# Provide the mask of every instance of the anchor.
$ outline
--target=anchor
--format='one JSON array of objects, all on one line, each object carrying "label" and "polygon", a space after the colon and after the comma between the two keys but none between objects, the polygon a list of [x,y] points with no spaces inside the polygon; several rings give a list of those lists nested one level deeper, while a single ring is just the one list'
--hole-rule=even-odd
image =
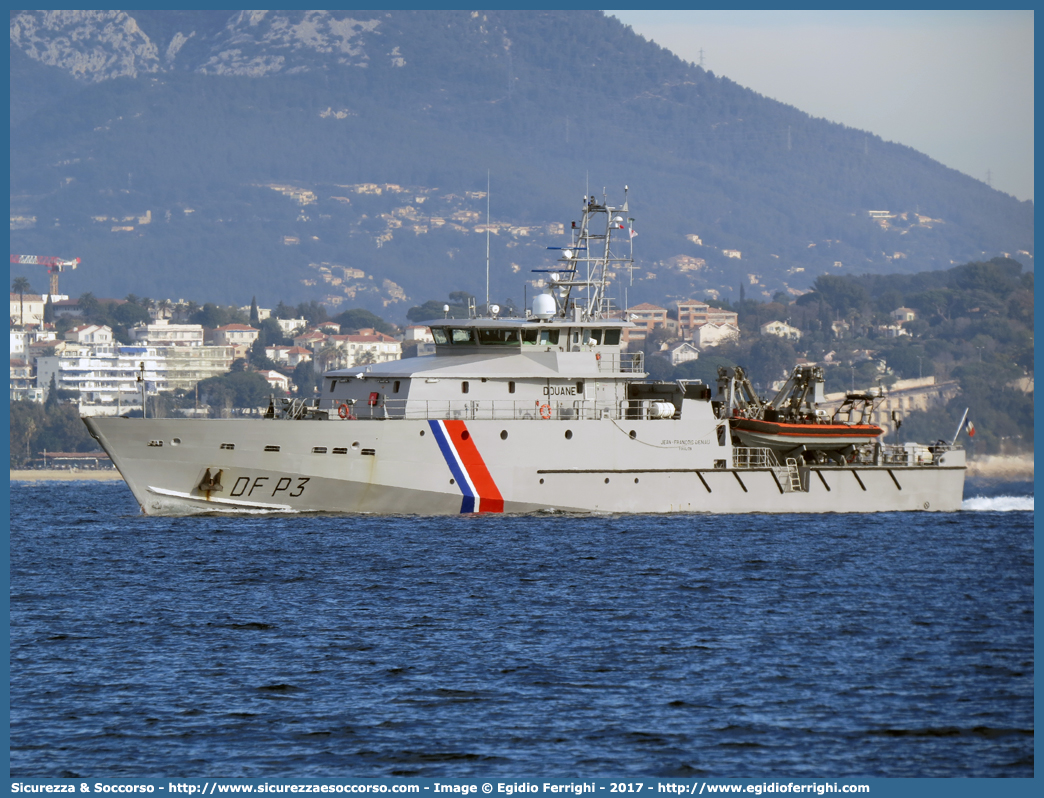
[{"label": "anchor", "polygon": [[208,467],[197,489],[208,493],[213,492],[219,492],[223,490],[220,480],[223,471],[218,469],[212,477],[210,468]]}]

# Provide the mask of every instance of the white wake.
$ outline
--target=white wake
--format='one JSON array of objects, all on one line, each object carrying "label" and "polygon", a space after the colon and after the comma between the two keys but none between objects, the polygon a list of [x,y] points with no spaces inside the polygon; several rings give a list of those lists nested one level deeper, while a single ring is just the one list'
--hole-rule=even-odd
[{"label": "white wake", "polygon": [[985,497],[979,496],[965,499],[962,504],[962,510],[969,511],[999,512],[1018,511],[1034,512],[1034,496],[1007,496]]}]

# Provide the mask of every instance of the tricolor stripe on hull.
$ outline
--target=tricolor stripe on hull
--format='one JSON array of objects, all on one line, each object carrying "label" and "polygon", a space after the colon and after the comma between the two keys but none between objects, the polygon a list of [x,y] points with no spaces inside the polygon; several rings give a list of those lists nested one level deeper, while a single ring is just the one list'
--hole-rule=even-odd
[{"label": "tricolor stripe on hull", "polygon": [[429,420],[429,425],[456,482],[463,494],[461,513],[486,512],[503,512],[504,501],[464,422],[459,420]]}]

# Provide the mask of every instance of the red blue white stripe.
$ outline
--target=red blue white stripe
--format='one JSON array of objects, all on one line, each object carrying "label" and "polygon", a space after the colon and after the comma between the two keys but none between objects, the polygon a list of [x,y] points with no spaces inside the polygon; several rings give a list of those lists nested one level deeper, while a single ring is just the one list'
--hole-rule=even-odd
[{"label": "red blue white stripe", "polygon": [[463,495],[461,513],[486,512],[503,512],[504,501],[464,422],[459,420],[429,420],[429,425],[454,478]]}]

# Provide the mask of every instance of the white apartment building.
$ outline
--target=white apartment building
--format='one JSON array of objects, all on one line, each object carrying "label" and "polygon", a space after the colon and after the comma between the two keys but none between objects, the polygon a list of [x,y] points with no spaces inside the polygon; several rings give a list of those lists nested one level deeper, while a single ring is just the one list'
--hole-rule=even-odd
[{"label": "white apartment building", "polygon": [[10,361],[10,401],[42,401],[42,396],[33,379],[31,366],[24,359],[12,357]]},{"label": "white apartment building", "polygon": [[380,363],[400,359],[402,355],[401,343],[394,338],[371,329],[352,335],[328,335],[324,344],[316,347],[315,370],[320,372],[333,368],[349,368],[365,363]]},{"label": "white apartment building", "polygon": [[166,390],[191,390],[202,380],[226,374],[229,370],[234,359],[234,348],[226,346],[178,346],[174,347],[158,347],[157,352],[164,360]]},{"label": "white apartment building", "polygon": [[276,319],[282,332],[285,337],[292,337],[297,332],[305,329],[308,325],[308,320],[304,318],[299,318],[295,319]]},{"label": "white apartment building", "polygon": [[404,338],[404,343],[411,343],[416,342],[417,346],[416,355],[419,357],[430,355],[434,355],[436,351],[436,346],[430,328],[420,325],[411,325],[406,328]]},{"label": "white apartment building", "polygon": [[105,350],[111,351],[114,341],[111,328],[104,325],[87,324],[69,329],[64,336],[64,340]]},{"label": "white apartment building", "polygon": [[231,346],[235,348],[235,358],[246,357],[250,348],[261,331],[251,326],[233,323],[214,329],[212,343],[221,346]]},{"label": "white apartment building", "polygon": [[[57,388],[78,392],[81,413],[85,415],[111,415],[135,405],[140,406],[141,398],[139,378],[143,362],[145,370],[144,378],[149,392],[191,390],[199,381],[227,373],[234,358],[234,348],[229,346],[205,346],[200,343],[187,343],[188,339],[159,336],[159,340],[181,340],[186,342],[167,346],[141,345],[122,346],[113,341],[111,329],[105,326],[84,325],[70,330],[54,355],[37,358],[36,385],[42,391],[41,398],[45,398],[53,375]],[[198,325],[168,325],[173,327]]]},{"label": "white apartment building", "polygon": [[30,350],[30,345],[42,342],[51,342],[56,341],[56,335],[54,331],[45,329],[27,330],[12,330],[10,332],[10,355],[14,357],[27,358]]},{"label": "white apartment building", "polygon": [[78,392],[81,415],[116,415],[119,411],[141,406],[141,393],[138,381],[141,364],[145,366],[145,380],[152,393],[166,389],[166,380],[161,378],[162,359],[155,350],[143,347],[119,347],[116,352],[99,352],[90,354],[78,349],[64,354],[37,358],[37,383],[46,399],[53,376],[57,389]]},{"label": "white apartment building", "polygon": [[10,317],[12,325],[22,325],[24,320],[24,325],[38,325],[43,324],[46,296],[33,294],[23,294],[20,301],[19,293],[11,293],[11,310]]},{"label": "white apartment building", "polygon": [[165,319],[158,319],[151,324],[137,324],[128,331],[135,344],[139,345],[161,347],[186,346],[204,346],[204,331],[202,326],[197,324],[181,324],[171,323]]}]

